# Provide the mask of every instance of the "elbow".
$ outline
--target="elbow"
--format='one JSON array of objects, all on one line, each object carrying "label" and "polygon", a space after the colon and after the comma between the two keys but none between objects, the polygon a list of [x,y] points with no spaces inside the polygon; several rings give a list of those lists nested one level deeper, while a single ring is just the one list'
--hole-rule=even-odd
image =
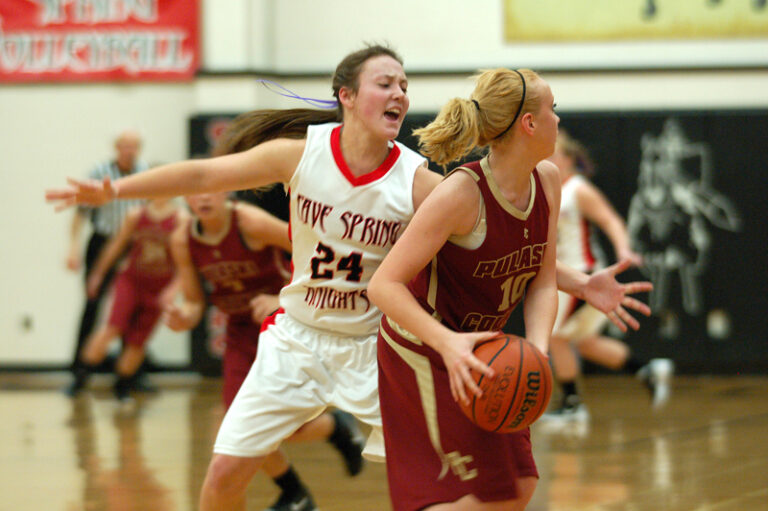
[{"label": "elbow", "polygon": [[202,160],[198,161],[194,161],[189,177],[191,188],[195,194],[202,193],[210,191],[215,193],[214,188],[216,184],[212,174],[207,172]]},{"label": "elbow", "polygon": [[377,277],[377,274],[375,273],[369,282],[367,289],[367,295],[369,300],[376,306],[381,309],[381,302],[383,297],[383,293],[381,279]]}]

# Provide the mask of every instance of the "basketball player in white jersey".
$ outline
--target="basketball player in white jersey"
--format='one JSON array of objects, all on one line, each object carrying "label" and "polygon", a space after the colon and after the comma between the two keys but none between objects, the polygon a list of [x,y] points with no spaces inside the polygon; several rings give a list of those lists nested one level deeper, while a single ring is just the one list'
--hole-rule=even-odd
[{"label": "basketball player in white jersey", "polygon": [[[626,370],[638,374],[651,389],[654,407],[665,403],[669,393],[669,380],[673,367],[668,359],[654,359],[648,362],[639,360],[622,341],[600,335],[606,324],[606,316],[590,305],[560,291],[558,311],[550,345],[550,354],[556,378],[560,382],[563,393],[561,404],[555,411],[547,414],[542,422],[554,424],[588,420],[588,413],[578,393],[576,381],[580,373],[579,364],[574,349],[585,359],[613,370]],[[634,265],[642,265],[642,257],[631,249],[628,233],[624,222],[600,191],[583,174],[591,174],[593,165],[585,148],[561,129],[558,136],[555,153],[550,159],[559,167],[562,186],[560,211],[558,221],[557,257],[560,262],[586,273],[592,273],[599,264],[593,252],[589,224],[595,224],[607,235],[618,259],[629,261]]]},{"label": "basketball player in white jersey", "polygon": [[[428,170],[423,158],[395,141],[409,104],[406,76],[399,56],[389,48],[374,45],[344,57],[333,76],[333,88],[339,113],[312,110],[258,111],[243,115],[226,136],[232,142],[215,158],[172,163],[127,180],[95,182],[69,180],[70,188],[47,192],[48,201],[60,201],[59,208],[79,203],[100,204],[118,197],[151,197],[256,188],[273,183],[286,183],[290,190],[294,272],[292,281],[279,295],[282,308],[261,336],[255,363],[223,421],[201,495],[200,510],[245,509],[245,488],[267,455],[291,434],[306,441],[314,436],[301,427],[329,406],[338,406],[372,427],[366,450],[367,457],[380,460],[384,456],[377,386],[376,341],[380,313],[367,299],[366,286],[375,269],[428,193],[440,182],[441,176]],[[621,305],[647,313],[648,307],[627,295],[649,289],[650,283],[618,284],[613,277],[627,266],[617,265],[590,278],[572,269],[558,268],[558,285],[600,306],[616,324],[638,325]],[[337,119],[344,122],[313,126]]]}]

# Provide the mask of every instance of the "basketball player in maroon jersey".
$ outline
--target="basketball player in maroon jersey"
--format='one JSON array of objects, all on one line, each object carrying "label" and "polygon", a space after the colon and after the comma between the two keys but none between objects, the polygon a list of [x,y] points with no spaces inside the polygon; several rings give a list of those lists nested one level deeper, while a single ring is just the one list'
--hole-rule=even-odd
[{"label": "basketball player in maroon jersey", "polygon": [[[285,252],[291,250],[287,223],[254,206],[228,201],[226,192],[186,197],[194,218],[184,222],[172,235],[171,248],[184,298],[183,304],[166,306],[165,323],[175,331],[189,330],[199,322],[204,312],[206,299],[226,315],[225,349],[223,356],[223,399],[225,407],[229,407],[255,359],[262,322],[279,307],[277,294],[291,276]],[[322,415],[306,425],[291,440],[327,438],[343,456],[348,473],[355,476],[362,468],[361,445],[353,443],[357,429],[352,418],[336,410]],[[282,452],[278,450],[268,456],[263,469],[283,491],[270,510],[314,509],[315,505],[311,495]]]},{"label": "basketball player in maroon jersey", "polygon": [[120,231],[101,254],[87,282],[87,291],[90,297],[96,295],[109,269],[130,244],[130,248],[114,284],[114,296],[109,319],[89,339],[80,355],[82,363],[75,370],[73,383],[66,389],[68,394],[74,396],[84,388],[94,368],[105,359],[110,342],[122,335],[124,347],[116,365],[117,380],[114,386],[115,396],[121,401],[128,400],[132,381],[145,356],[145,345],[160,317],[164,305],[173,295],[171,282],[174,276],[174,267],[169,250],[169,239],[184,213],[172,199],[156,199],[143,206],[133,209],[127,214]]},{"label": "basketball player in maroon jersey", "polygon": [[379,334],[379,391],[384,431],[390,494],[395,511],[412,511],[424,509],[499,510],[523,509],[533,495],[538,475],[531,451],[529,429],[505,435],[484,431],[465,417],[454,401],[469,403],[470,394],[481,394],[469,370],[493,376],[492,370],[473,355],[474,344],[497,334],[525,294],[524,315],[527,339],[545,354],[557,307],[557,293],[555,249],[560,192],[558,168],[543,159],[553,153],[559,120],[549,85],[533,71],[498,69],[481,73],[470,99],[452,99],[430,125],[416,131],[422,153],[442,166],[460,158],[476,147],[491,146],[487,157],[454,170],[429,196],[370,281],[369,295],[384,313]]},{"label": "basketball player in maroon jersey", "polygon": [[[408,107],[407,82],[400,57],[387,47],[371,46],[346,56],[334,73],[333,90],[338,103],[336,112],[286,110],[253,112],[244,116],[238,128],[229,134],[233,142],[222,157],[169,164],[143,175],[112,182],[107,179],[100,182],[69,179],[67,188],[47,191],[46,197],[61,209],[78,203],[99,205],[119,197],[153,197],[177,194],[187,195],[202,190],[219,191],[258,187],[273,183],[288,183],[297,177],[306,151],[322,150],[323,164],[302,175],[302,182],[313,184],[344,176],[350,186],[371,184],[368,180],[384,182],[379,168],[392,163],[390,155],[404,155],[416,161],[410,150],[393,143]],[[330,329],[335,337],[343,338],[332,346],[367,351],[358,359],[366,362],[351,366],[333,361],[333,376],[343,375],[329,392],[292,396],[278,411],[286,428],[274,429],[264,424],[277,416],[274,412],[263,414],[236,406],[244,394],[240,391],[218,436],[224,441],[217,447],[201,495],[201,510],[244,509],[247,483],[264,462],[264,452],[285,439],[300,421],[332,402],[325,399],[361,391],[360,381],[365,381],[366,399],[344,405],[375,430],[366,448],[372,457],[383,457],[375,370],[376,314],[362,301],[358,301],[365,309],[366,321],[362,325],[359,312],[339,313],[326,309],[318,312],[310,322],[291,322],[301,333],[291,333],[273,324],[266,333],[280,334],[280,343],[322,343],[322,348],[306,348],[308,364],[324,363],[329,359],[329,329],[316,328],[315,322],[339,321],[340,325]],[[340,203],[333,210],[324,207],[341,201],[338,189],[315,203],[319,208],[312,236],[296,236],[294,260],[299,256],[308,263],[297,269],[301,278],[316,274],[320,279],[335,275],[315,265],[333,263],[334,267],[357,277],[356,282],[366,282],[374,268],[371,263],[363,276],[357,276],[355,260],[350,257],[337,258],[323,245],[312,243],[320,236],[334,245],[347,242],[342,235],[323,233],[323,211],[334,211],[334,231],[342,224],[347,205]],[[361,189],[371,196],[360,195],[354,199],[362,204],[359,216],[370,216],[372,208],[389,204],[389,215],[401,215],[404,210],[416,210],[441,179],[422,162],[417,166],[398,156],[396,162],[405,166],[394,174],[398,179],[408,177],[412,183],[387,190],[387,200],[376,195],[376,186]],[[613,277],[622,268],[617,266],[591,278],[577,272],[563,272],[562,288],[599,303],[596,307],[610,313],[613,322],[633,322],[621,305],[637,309],[643,304],[625,295],[641,290],[644,284],[620,285]],[[335,120],[343,120],[343,129],[338,129],[309,148],[306,136],[307,127]],[[284,374],[255,374],[250,392],[262,400],[264,384],[284,380]],[[286,359],[287,369],[298,367],[296,351],[270,348],[268,354]],[[283,318],[305,313],[314,302],[286,308]],[[330,380],[301,375],[303,387],[311,389]],[[265,372],[270,368],[268,358],[259,356],[254,366]],[[238,428],[248,428],[250,435],[230,439]],[[410,218],[410,214],[397,221],[403,226]],[[372,331],[367,330],[369,323],[375,325]]]}]

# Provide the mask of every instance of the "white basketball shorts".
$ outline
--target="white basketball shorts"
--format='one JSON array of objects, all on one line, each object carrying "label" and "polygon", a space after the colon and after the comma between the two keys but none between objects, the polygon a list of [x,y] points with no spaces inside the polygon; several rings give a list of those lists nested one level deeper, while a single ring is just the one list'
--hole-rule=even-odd
[{"label": "white basketball shorts", "polygon": [[579,300],[563,292],[558,292],[558,309],[553,331],[554,335],[565,338],[576,344],[588,338],[599,334],[608,322],[608,318],[603,313],[587,303]]},{"label": "white basketball shorts", "polygon": [[384,461],[384,451],[381,416],[378,398],[378,377],[376,343],[377,335],[361,337],[342,337],[314,329],[295,320],[286,313],[278,313],[274,323],[261,333],[256,359],[222,422],[214,447],[214,453],[243,457],[255,457],[267,455],[277,449],[282,441],[289,437],[304,424],[319,416],[330,405],[350,413],[372,428],[364,453],[366,457],[375,461]]}]

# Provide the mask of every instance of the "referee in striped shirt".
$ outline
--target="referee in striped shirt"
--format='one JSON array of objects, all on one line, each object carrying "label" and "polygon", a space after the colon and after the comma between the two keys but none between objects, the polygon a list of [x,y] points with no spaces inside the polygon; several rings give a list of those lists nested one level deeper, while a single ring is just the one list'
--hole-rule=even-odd
[{"label": "referee in striped shirt", "polygon": [[[97,208],[80,207],[75,211],[70,230],[70,240],[67,264],[68,269],[78,272],[83,262],[81,243],[81,233],[87,218],[90,222],[92,232],[85,251],[84,259],[85,267],[84,276],[86,280],[104,246],[119,231],[127,211],[142,202],[138,200],[115,200]],[[148,166],[137,158],[141,148],[141,139],[139,134],[133,131],[126,131],[119,134],[114,143],[117,158],[98,164],[89,175],[90,179],[101,180],[107,176],[114,180],[127,175],[145,170]],[[92,299],[87,297],[79,328],[71,370],[75,369],[78,364],[79,353],[94,327],[100,304],[113,275],[114,267],[105,278],[96,296]]]}]

